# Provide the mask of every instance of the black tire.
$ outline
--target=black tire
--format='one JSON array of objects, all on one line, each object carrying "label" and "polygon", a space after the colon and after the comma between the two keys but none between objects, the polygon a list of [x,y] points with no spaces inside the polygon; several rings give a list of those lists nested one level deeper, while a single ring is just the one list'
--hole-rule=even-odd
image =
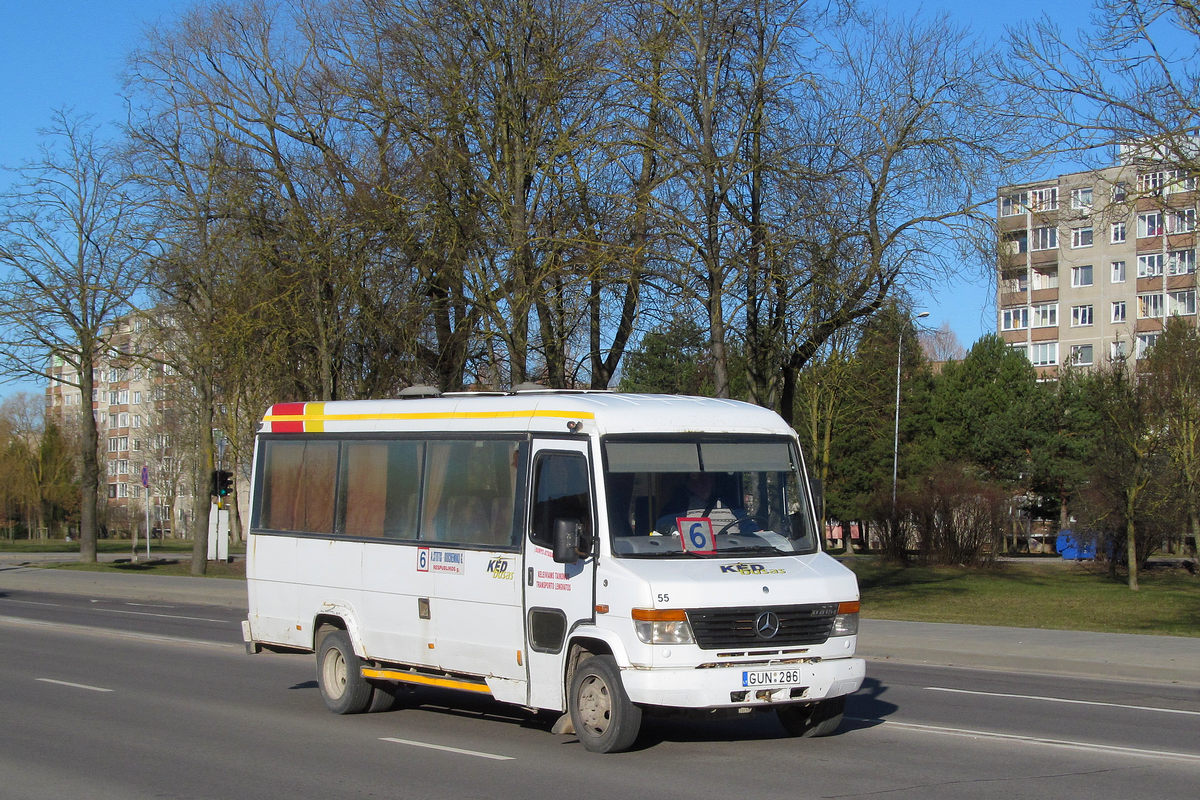
[{"label": "black tire", "polygon": [[845,695],[811,703],[780,706],[777,710],[777,715],[781,723],[789,735],[807,738],[827,736],[834,734],[843,722],[846,699]]},{"label": "black tire", "polygon": [[372,681],[372,694],[366,710],[369,713],[389,712],[398,706],[397,685],[388,681]]},{"label": "black tire", "polygon": [[600,753],[620,752],[629,748],[636,739],[641,725],[642,709],[631,702],[623,687],[615,660],[609,654],[586,657],[578,666],[572,678],[569,696],[569,711],[576,735],[587,750]]},{"label": "black tire", "polygon": [[317,653],[317,666],[318,682],[323,699],[329,710],[337,714],[355,714],[365,712],[371,705],[374,687],[362,677],[360,661],[353,650],[349,636],[344,630],[335,630],[323,637]]}]

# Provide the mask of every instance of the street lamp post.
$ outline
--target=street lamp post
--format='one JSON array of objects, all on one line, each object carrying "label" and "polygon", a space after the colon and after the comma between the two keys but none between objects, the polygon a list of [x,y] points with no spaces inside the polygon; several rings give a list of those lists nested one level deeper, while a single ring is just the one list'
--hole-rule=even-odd
[{"label": "street lamp post", "polygon": [[[898,445],[900,402],[900,389],[903,331],[903,325],[899,333],[896,374],[895,415],[892,487],[892,515],[894,520],[896,512],[898,463]],[[916,320],[924,318],[929,316],[929,312],[925,311],[918,314],[912,319]]]}]

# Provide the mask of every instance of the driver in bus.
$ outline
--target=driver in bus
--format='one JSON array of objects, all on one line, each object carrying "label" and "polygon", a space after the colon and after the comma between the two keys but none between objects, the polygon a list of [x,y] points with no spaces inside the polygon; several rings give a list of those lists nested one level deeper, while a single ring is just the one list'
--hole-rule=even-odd
[{"label": "driver in bus", "polygon": [[737,533],[751,530],[755,528],[744,508],[727,500],[729,492],[723,492],[718,484],[716,472],[692,472],[687,475],[679,492],[663,506],[663,510],[655,526],[656,533],[678,533],[677,518],[705,518],[710,519],[714,533]]}]

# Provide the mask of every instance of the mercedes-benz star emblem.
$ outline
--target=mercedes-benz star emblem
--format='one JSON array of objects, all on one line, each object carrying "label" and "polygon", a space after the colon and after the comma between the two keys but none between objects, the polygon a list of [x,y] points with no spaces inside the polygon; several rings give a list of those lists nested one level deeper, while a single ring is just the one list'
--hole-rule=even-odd
[{"label": "mercedes-benz star emblem", "polygon": [[766,611],[758,615],[755,621],[755,630],[758,637],[764,639],[771,639],[779,632],[780,626],[780,621],[776,613],[770,611]]}]

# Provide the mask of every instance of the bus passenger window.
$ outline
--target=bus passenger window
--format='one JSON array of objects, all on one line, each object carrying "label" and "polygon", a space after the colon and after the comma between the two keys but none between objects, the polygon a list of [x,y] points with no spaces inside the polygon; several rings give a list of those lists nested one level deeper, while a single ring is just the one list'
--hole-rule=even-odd
[{"label": "bus passenger window", "polygon": [[427,443],[427,478],[421,524],[421,540],[496,548],[513,546],[514,516],[518,443],[514,441],[473,440],[469,441],[432,441]]},{"label": "bus passenger window", "polygon": [[265,467],[258,527],[269,530],[329,534],[333,533],[335,487],[338,443],[334,441],[310,440],[269,441],[265,446]]},{"label": "bus passenger window", "polygon": [[420,485],[422,443],[407,441],[356,441],[344,443],[337,533],[352,537],[416,539],[416,514]]}]

